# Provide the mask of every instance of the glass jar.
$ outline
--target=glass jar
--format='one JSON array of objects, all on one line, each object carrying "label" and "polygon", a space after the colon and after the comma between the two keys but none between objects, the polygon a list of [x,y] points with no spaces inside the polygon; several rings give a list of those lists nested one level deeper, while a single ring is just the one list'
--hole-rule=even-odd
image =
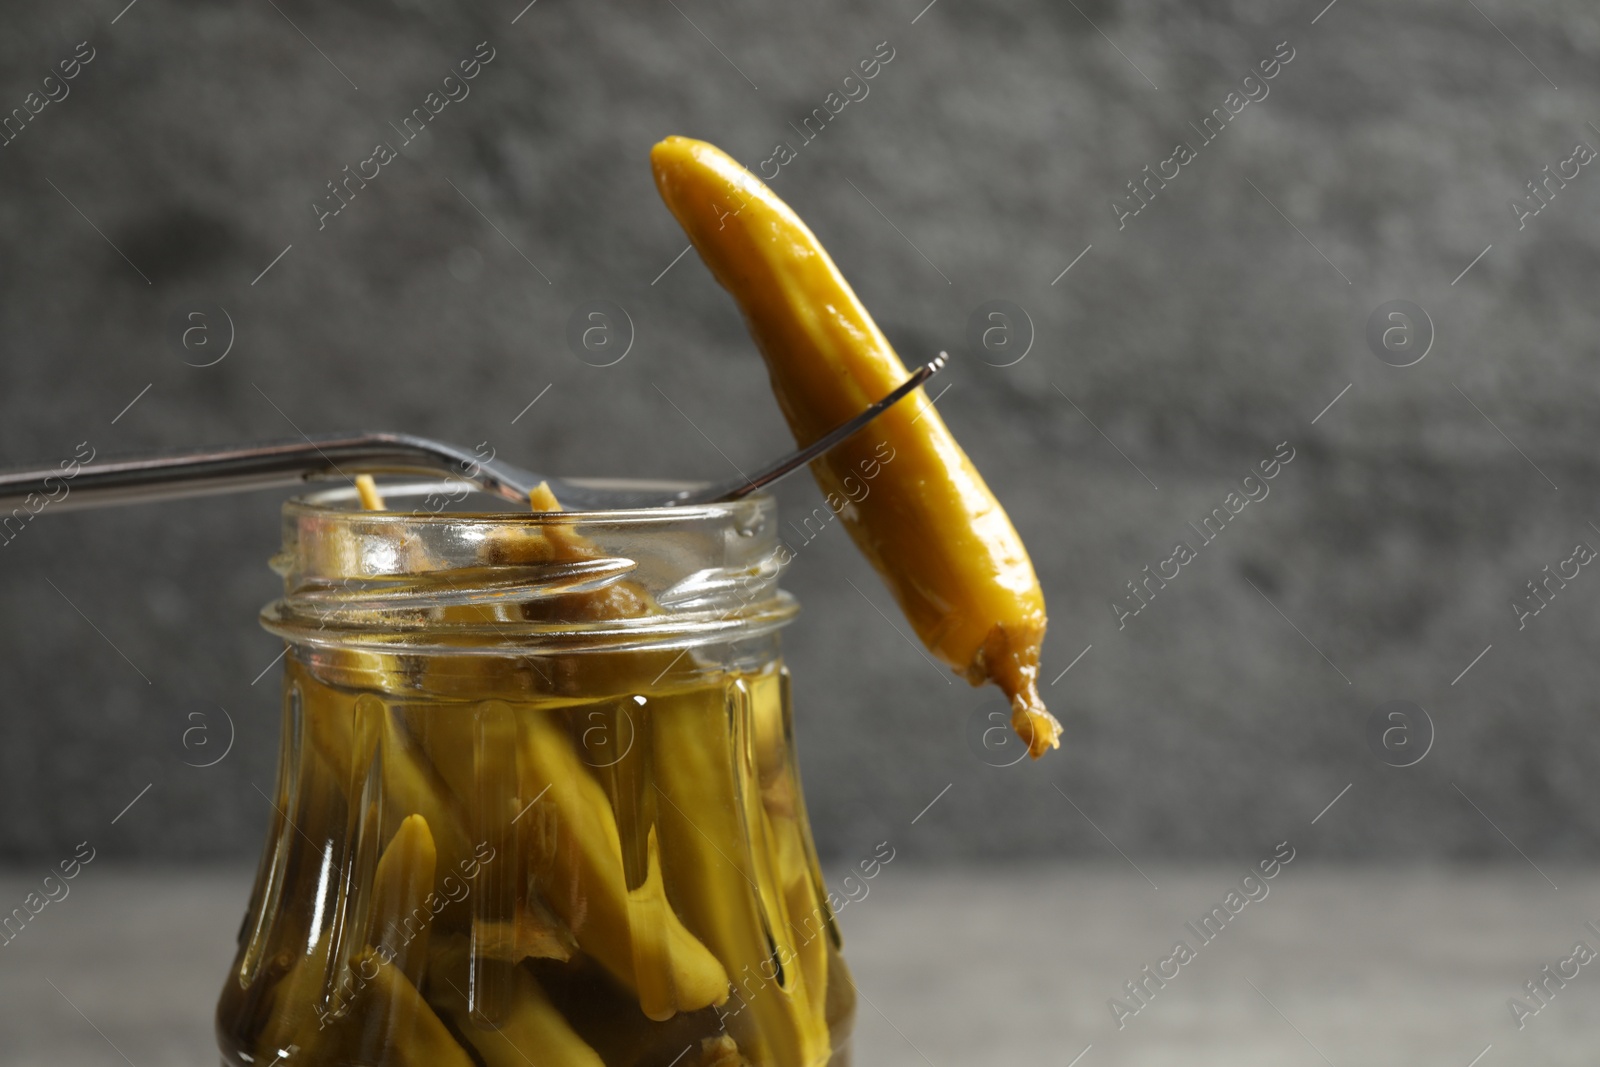
[{"label": "glass jar", "polygon": [[385,486],[388,511],[362,511],[354,488],[323,491],[285,504],[283,551],[273,560],[287,593],[263,611],[264,627],[287,640],[281,761],[268,840],[216,1021],[226,1064],[603,1067],[814,1067],[846,1065],[855,998],[811,838],[793,751],[788,680],[777,636],[798,608],[776,585],[783,551],[770,497],[699,507],[538,514],[455,512],[446,505],[466,495],[459,482]]}]

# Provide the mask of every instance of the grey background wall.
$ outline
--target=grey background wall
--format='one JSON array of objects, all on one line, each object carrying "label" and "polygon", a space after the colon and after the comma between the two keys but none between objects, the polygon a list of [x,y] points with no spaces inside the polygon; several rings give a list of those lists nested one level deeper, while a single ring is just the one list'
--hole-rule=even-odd
[{"label": "grey background wall", "polygon": [[[990,767],[969,746],[969,727],[993,701],[935,671],[850,584],[893,614],[888,597],[836,527],[803,551],[787,580],[808,610],[787,636],[811,808],[824,852],[845,856],[887,836],[922,858],[1046,857],[1252,860],[1340,795],[1316,842],[1319,857],[1513,859],[1570,860],[1600,857],[1593,787],[1600,581],[1586,568],[1520,631],[1512,600],[1596,531],[1596,187],[1588,166],[1523,226],[1508,202],[1599,135],[1600,10],[1578,0],[1155,2],[595,3],[225,3],[0,4],[0,105],[16,107],[85,39],[94,57],[0,154],[0,461],[64,460],[85,440],[100,454],[350,427],[396,428],[476,443],[538,469],[582,474],[722,477],[736,461],[771,456],[789,442],[734,307],[692,255],[652,189],[647,148],[670,132],[710,138],[754,168],[783,140],[797,148],[774,185],[815,228],[907,359],[956,349],[939,406],[1028,539],[1051,606],[1045,690],[1067,728],[1064,750],[1032,766]],[[272,594],[277,498],[270,494],[96,513],[43,514],[0,549],[0,858],[55,858],[88,836],[108,855],[171,859],[252,857],[264,827],[276,744],[275,642],[253,619]],[[1124,629],[1108,605],[1284,441],[1295,460]],[[313,204],[484,40],[495,57],[414,143],[320,230]],[[1405,769],[1385,765],[1365,735],[1371,713],[1390,699],[1425,707],[1436,731],[1426,759]],[[595,298],[624,305],[636,330],[627,359],[602,369],[565,344],[568,317]],[[1434,336],[1426,358],[1403,369],[1378,360],[1365,335],[1375,308],[1399,298],[1425,308]],[[973,311],[998,298],[1026,309],[1033,345],[1017,364],[966,345]],[[1192,129],[1283,42],[1294,57],[1210,144]],[[882,41],[894,57],[810,144],[793,130]],[[176,316],[225,307],[235,342],[221,363],[177,343]],[[1121,228],[1113,202],[1182,140],[1196,156]],[[779,494],[792,514],[817,506],[816,489],[796,480]],[[194,768],[227,739],[226,708],[238,741],[216,767]]]}]

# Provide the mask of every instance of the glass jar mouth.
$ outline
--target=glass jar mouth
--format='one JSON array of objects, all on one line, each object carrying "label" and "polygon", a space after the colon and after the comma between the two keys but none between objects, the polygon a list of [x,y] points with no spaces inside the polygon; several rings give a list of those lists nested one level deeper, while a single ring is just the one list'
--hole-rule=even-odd
[{"label": "glass jar mouth", "polygon": [[[724,515],[738,516],[771,497],[762,491],[736,500],[705,504],[570,509],[559,512],[517,511],[503,499],[483,491],[465,479],[445,478],[437,479],[411,479],[384,483],[381,494],[389,507],[383,511],[363,511],[358,490],[353,484],[332,486],[293,497],[284,504],[284,512],[346,513],[416,520],[445,520],[476,516],[497,520],[518,519],[532,524],[590,522],[600,519],[616,523],[651,525]],[[664,500],[676,492],[703,488],[711,483],[652,479],[571,478],[564,481],[584,489],[588,497],[602,497],[610,491],[621,501],[634,500],[642,492],[658,493]],[[393,508],[394,501],[421,498],[424,506],[413,509]],[[496,504],[495,510],[477,510],[459,505],[475,501]],[[442,500],[450,510],[436,506]]]},{"label": "glass jar mouth", "polygon": [[[776,583],[788,553],[778,539],[775,501],[763,493],[720,504],[559,512],[471,510],[478,501],[492,500],[463,480],[396,481],[379,487],[387,510],[364,511],[355,487],[328,488],[290,500],[283,507],[283,546],[271,565],[285,579],[285,595],[262,611],[263,626],[296,643],[392,652],[495,655],[685,647],[761,634],[787,623],[798,608]],[[596,479],[577,483],[598,494],[660,488],[664,496],[683,486],[675,483]]]}]

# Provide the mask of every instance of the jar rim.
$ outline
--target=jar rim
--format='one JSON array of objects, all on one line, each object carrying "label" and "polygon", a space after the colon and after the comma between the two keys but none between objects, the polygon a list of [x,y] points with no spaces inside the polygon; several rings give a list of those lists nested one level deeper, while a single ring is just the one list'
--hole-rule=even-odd
[{"label": "jar rim", "polygon": [[[755,509],[773,498],[762,489],[735,500],[684,505],[575,509],[556,512],[517,511],[508,506],[498,511],[439,511],[434,513],[400,510],[368,511],[361,509],[359,490],[352,484],[327,487],[292,497],[284,503],[284,514],[299,513],[337,516],[343,514],[359,515],[364,519],[454,522],[476,519],[495,522],[524,521],[534,525],[579,523],[600,520],[610,523],[648,525],[725,515],[733,516]],[[664,497],[679,491],[700,489],[711,483],[659,479],[571,478],[564,481],[597,492],[615,491],[620,495],[659,490]],[[386,502],[404,496],[431,493],[441,489],[460,490],[496,501],[463,478],[432,478],[383,483],[382,494]]]},{"label": "jar rim", "polygon": [[[724,503],[562,512],[449,510],[448,504],[468,504],[475,487],[459,478],[387,481],[379,486],[386,508],[423,502],[422,510],[365,510],[354,485],[323,489],[287,500],[282,511],[283,545],[272,566],[285,579],[285,594],[262,611],[264,627],[296,643],[452,656],[523,654],[694,646],[768,633],[789,621],[798,610],[777,579],[790,554],[778,536],[775,499],[762,492]],[[672,492],[682,483],[611,479],[576,480],[587,490],[633,492],[642,487]]]}]

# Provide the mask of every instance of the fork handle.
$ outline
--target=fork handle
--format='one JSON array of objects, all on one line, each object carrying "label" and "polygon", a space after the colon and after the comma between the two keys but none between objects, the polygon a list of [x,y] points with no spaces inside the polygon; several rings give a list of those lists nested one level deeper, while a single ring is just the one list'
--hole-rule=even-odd
[{"label": "fork handle", "polygon": [[474,483],[482,489],[525,504],[530,487],[520,473],[462,448],[405,434],[376,433],[319,436],[293,440],[147,454],[0,473],[0,524],[21,512],[29,516],[45,509],[68,510],[157,501],[246,490],[297,485],[307,481],[348,478],[357,473],[447,474]]}]

